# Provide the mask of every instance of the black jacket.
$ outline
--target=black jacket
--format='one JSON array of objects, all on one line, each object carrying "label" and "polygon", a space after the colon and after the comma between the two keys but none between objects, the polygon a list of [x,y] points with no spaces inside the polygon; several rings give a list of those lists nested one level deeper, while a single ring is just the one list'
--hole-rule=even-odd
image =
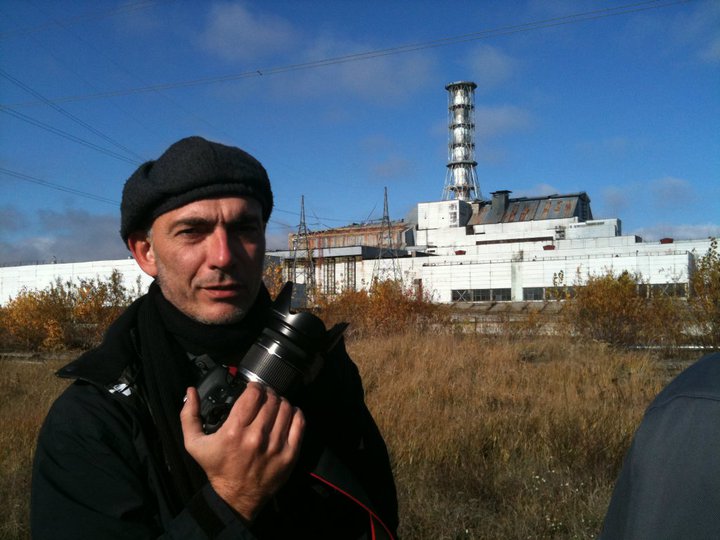
[{"label": "black jacket", "polygon": [[138,301],[128,309],[109,330],[101,346],[80,357],[57,374],[76,380],[54,403],[40,431],[33,469],[31,504],[31,526],[34,539],[122,538],[225,539],[277,538],[313,536],[317,538],[336,536],[338,530],[348,530],[347,538],[370,538],[372,528],[385,529],[376,521],[369,520],[365,505],[394,533],[397,527],[397,506],[395,488],[385,444],[365,404],[358,371],[341,344],[330,353],[324,367],[299,403],[318,439],[342,465],[339,478],[350,475],[350,485],[359,488],[355,502],[299,465],[288,483],[266,507],[251,528],[207,484],[177,513],[173,511],[162,454],[158,449],[157,433],[137,389],[136,317]]},{"label": "black jacket", "polygon": [[720,352],[706,356],[685,370],[663,389],[648,408],[634,438],[615,487],[604,522],[601,538],[607,540],[720,539]]}]

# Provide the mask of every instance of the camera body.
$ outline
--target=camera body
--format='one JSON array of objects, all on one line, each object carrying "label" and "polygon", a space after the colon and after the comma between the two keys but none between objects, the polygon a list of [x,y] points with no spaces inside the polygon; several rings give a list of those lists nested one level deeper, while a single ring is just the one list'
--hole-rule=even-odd
[{"label": "camera body", "polygon": [[300,388],[310,383],[321,369],[324,361],[323,355],[337,343],[348,325],[344,322],[327,331],[323,322],[313,314],[305,312],[291,313],[290,306],[293,283],[287,282],[273,303],[263,330],[247,352],[236,366],[216,365],[209,357],[204,360],[211,368],[198,386],[200,401],[200,413],[205,433],[214,433],[225,421],[235,401],[244,390],[248,382],[257,382],[271,388],[279,395],[292,400]]}]

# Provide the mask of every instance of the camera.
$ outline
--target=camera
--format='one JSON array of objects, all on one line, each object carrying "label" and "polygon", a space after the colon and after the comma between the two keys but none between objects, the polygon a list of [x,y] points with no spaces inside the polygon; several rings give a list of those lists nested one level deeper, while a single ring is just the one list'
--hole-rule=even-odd
[{"label": "camera", "polygon": [[287,282],[272,304],[263,330],[237,365],[217,365],[209,357],[204,360],[211,368],[198,386],[200,402],[200,413],[205,433],[213,433],[219,429],[226,419],[234,403],[249,382],[257,382],[271,388],[279,395],[291,400],[302,387],[312,382],[322,367],[324,360],[323,356],[336,344],[347,327],[347,323],[338,324],[328,331],[320,318],[308,312],[290,312],[293,283]]}]

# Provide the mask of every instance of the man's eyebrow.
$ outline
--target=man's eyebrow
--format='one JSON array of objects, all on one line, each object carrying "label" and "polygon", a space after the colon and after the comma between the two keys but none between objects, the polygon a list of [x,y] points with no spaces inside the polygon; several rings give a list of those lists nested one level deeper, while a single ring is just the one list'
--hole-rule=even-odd
[{"label": "man's eyebrow", "polygon": [[[171,224],[171,229],[175,229],[179,227],[194,227],[215,226],[217,220],[200,217],[191,217],[180,218]],[[259,215],[249,214],[245,214],[227,221],[227,226],[248,225],[258,224],[262,222],[262,217]]]},{"label": "man's eyebrow", "polygon": [[181,218],[175,221],[171,225],[171,229],[175,229],[179,227],[192,227],[205,226],[209,225],[215,221],[199,217],[187,217],[185,218]]}]

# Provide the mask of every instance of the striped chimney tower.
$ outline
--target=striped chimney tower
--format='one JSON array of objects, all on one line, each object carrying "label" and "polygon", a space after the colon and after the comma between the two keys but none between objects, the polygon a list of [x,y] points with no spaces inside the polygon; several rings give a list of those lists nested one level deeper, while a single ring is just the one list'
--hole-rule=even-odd
[{"label": "striped chimney tower", "polygon": [[482,199],[477,180],[476,168],[477,163],[474,159],[474,91],[477,86],[474,82],[462,81],[448,84],[445,88],[448,92],[448,105],[449,135],[447,172],[443,194],[443,200],[456,199],[466,201]]}]

